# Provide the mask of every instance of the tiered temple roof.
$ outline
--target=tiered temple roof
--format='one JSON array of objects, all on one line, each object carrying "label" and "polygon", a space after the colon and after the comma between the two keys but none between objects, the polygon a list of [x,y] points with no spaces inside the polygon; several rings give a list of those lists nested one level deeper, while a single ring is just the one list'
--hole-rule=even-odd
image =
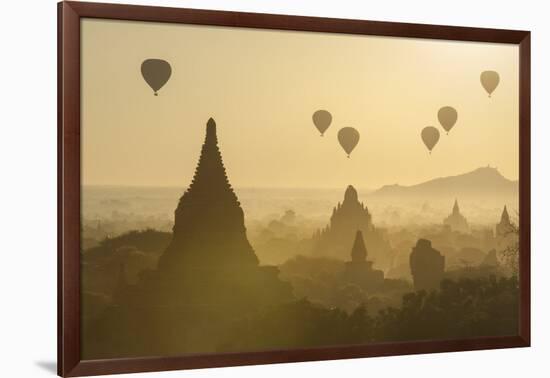
[{"label": "tiered temple roof", "polygon": [[[244,223],[244,214],[227,178],[218,146],[214,119],[210,119],[207,124],[206,136],[192,183],[181,198],[175,211],[175,221],[171,243],[159,259],[158,269],[141,271],[136,285],[119,285],[124,289],[119,291],[114,303],[101,316],[94,325],[93,332],[86,333],[89,341],[82,355],[94,358],[99,358],[127,356],[176,355],[188,353],[216,353],[225,339],[220,330],[229,329],[236,320],[263,307],[275,305],[293,300],[292,289],[289,283],[279,280],[277,266],[259,266],[257,257],[247,239]],[[119,345],[124,345],[124,351],[120,350]]]},{"label": "tiered temple roof", "polygon": [[337,207],[333,207],[333,212],[330,221],[330,229],[337,232],[345,231],[346,232],[351,229],[351,235],[353,235],[357,229],[367,232],[373,230],[372,219],[368,209],[364,204],[359,202],[357,191],[353,186],[349,185],[345,192],[343,204],[338,203]]},{"label": "tiered temple roof", "polygon": [[388,266],[391,261],[391,247],[380,230],[375,229],[369,209],[359,200],[357,191],[353,186],[349,185],[346,189],[343,202],[334,207],[330,220],[330,224],[313,234],[314,244],[312,254],[329,256],[347,260],[358,230],[363,234],[361,238],[373,259],[382,267]]},{"label": "tiered temple roof", "polygon": [[444,219],[444,224],[450,227],[454,231],[466,232],[469,230],[468,223],[466,219],[460,212],[458,202],[455,198],[455,200],[452,212],[448,217]]},{"label": "tiered temple roof", "polygon": [[500,221],[496,226],[496,235],[500,237],[502,237],[506,236],[512,232],[513,228],[508,211],[506,206],[504,206],[503,212],[502,212]]}]

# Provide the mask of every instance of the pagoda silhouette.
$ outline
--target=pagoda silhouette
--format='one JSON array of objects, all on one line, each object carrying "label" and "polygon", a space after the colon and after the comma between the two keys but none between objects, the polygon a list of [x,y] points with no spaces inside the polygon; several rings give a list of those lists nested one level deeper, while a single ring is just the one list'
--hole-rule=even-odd
[{"label": "pagoda silhouette", "polygon": [[367,249],[364,242],[363,236],[361,231],[357,231],[356,234],[351,251],[351,261],[347,261],[345,264],[345,269],[342,275],[342,278],[347,281],[354,283],[366,290],[374,290],[380,287],[384,281],[384,273],[380,270],[373,269],[373,261],[367,260]]},{"label": "pagoda silhouette", "polygon": [[211,118],[207,122],[206,135],[197,167],[191,183],[180,199],[175,212],[172,240],[159,259],[157,269],[142,271],[136,284],[130,286],[123,278],[122,267],[116,297],[112,305],[99,320],[83,331],[88,340],[82,353],[85,358],[99,358],[181,354],[189,352],[211,352],[222,351],[231,346],[223,345],[224,330],[229,329],[232,323],[266,307],[293,300],[292,287],[278,278],[279,270],[273,266],[260,266],[258,259],[247,238],[243,211],[227,177],[218,145],[215,121]]},{"label": "pagoda silhouette", "polygon": [[499,224],[498,222],[495,229],[496,231],[496,236],[502,238],[506,237],[507,236],[512,233],[513,229],[514,229],[508,212],[507,210],[507,206],[505,204],[503,211],[501,215],[501,218]]},{"label": "pagoda silhouette", "polygon": [[499,223],[496,224],[495,231],[495,235],[496,245],[498,250],[504,250],[512,246],[517,243],[517,238],[518,238],[516,226],[512,222],[509,215],[506,204],[501,215]]},{"label": "pagoda silhouette", "polygon": [[227,177],[218,145],[215,122],[211,117],[207,123],[205,140],[192,182],[181,198],[175,211],[175,222],[173,228],[173,239],[165,252],[161,257],[159,263],[159,269],[164,271],[181,272],[194,268],[214,266],[225,266],[254,267],[258,265],[258,260],[247,238],[244,222],[244,213]]},{"label": "pagoda silhouette", "polygon": [[245,308],[249,309],[262,304],[272,304],[291,297],[291,289],[289,284],[278,281],[278,268],[271,266],[259,266],[259,261],[247,238],[243,211],[236,195],[229,182],[218,145],[215,120],[209,118],[206,128],[206,135],[192,182],[179,200],[175,213],[172,240],[159,259],[157,270],[150,284],[156,287],[161,294],[154,299],[163,298],[172,306],[181,305],[187,307],[195,305],[222,306],[226,304],[232,307],[231,311]]},{"label": "pagoda silhouette", "polygon": [[444,219],[444,225],[448,226],[453,231],[457,231],[467,233],[469,229],[468,223],[465,217],[461,214],[458,203],[456,198],[453,206],[452,213],[448,217]]},{"label": "pagoda silhouette", "polygon": [[317,231],[313,236],[313,254],[339,258],[346,261],[353,246],[357,231],[361,231],[366,247],[371,255],[377,262],[378,266],[389,267],[391,260],[392,252],[391,247],[381,231],[375,228],[372,221],[372,216],[367,208],[363,203],[359,201],[357,190],[350,184],[346,190],[344,196],[344,201],[333,208],[329,226]]}]

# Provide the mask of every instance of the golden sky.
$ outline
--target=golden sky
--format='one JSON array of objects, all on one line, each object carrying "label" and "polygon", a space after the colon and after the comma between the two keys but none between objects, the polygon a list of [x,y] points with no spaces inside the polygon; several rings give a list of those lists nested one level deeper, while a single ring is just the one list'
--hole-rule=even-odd
[{"label": "golden sky", "polygon": [[[314,33],[85,19],[82,24],[82,181],[84,185],[188,186],[194,172],[209,116],[216,120],[220,146],[230,181],[234,187],[326,187],[343,188],[349,184],[373,189],[386,184],[413,184],[437,177],[459,174],[487,165],[496,166],[503,175],[511,179],[518,179],[518,48],[513,45]],[[172,65],[172,76],[156,97],[141,76],[140,64],[147,58],[165,59]],[[362,137],[349,160],[337,141],[338,129],[350,126],[356,128]],[[458,109],[458,122],[447,136],[437,120],[438,108],[449,105]],[[311,121],[312,113],[320,108],[331,112],[334,121],[321,138]],[[493,69],[500,73],[500,84],[490,99],[480,84],[480,72]],[[436,126],[441,132],[440,140],[430,155],[419,137],[424,126]]]}]

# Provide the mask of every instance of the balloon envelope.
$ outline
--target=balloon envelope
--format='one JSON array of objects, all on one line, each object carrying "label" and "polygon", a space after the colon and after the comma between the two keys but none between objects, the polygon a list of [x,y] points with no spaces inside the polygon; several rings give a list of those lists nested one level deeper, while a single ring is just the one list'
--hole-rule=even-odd
[{"label": "balloon envelope", "polygon": [[315,126],[321,134],[322,137],[324,133],[327,130],[330,125],[332,121],[332,117],[331,113],[325,110],[318,110],[313,114],[312,119]]},{"label": "balloon envelope", "polygon": [[151,88],[152,88],[156,96],[158,90],[162,88],[170,78],[172,70],[170,65],[167,61],[159,59],[148,59],[142,62],[141,68],[141,72],[144,79]]},{"label": "balloon envelope", "polygon": [[359,132],[355,128],[351,127],[346,127],[339,130],[338,135],[338,140],[340,144],[344,150],[349,156],[358,143],[360,136]]},{"label": "balloon envelope", "polygon": [[430,152],[431,152],[434,147],[437,143],[440,137],[440,134],[438,129],[432,126],[428,126],[423,129],[421,133],[421,137],[424,143]]},{"label": "balloon envelope", "polygon": [[453,109],[455,108],[448,106],[446,106],[441,108],[438,112],[438,119],[440,123],[447,133],[452,129],[455,124],[457,120],[458,115],[456,109]]},{"label": "balloon envelope", "polygon": [[495,71],[485,71],[481,73],[480,80],[482,85],[489,95],[490,98],[490,96],[497,87],[499,83],[500,79],[499,78],[499,74]]}]

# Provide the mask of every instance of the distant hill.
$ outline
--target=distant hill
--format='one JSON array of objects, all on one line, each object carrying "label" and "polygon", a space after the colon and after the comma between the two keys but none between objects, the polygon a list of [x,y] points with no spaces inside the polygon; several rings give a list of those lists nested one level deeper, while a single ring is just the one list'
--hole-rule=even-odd
[{"label": "distant hill", "polygon": [[497,197],[517,197],[518,193],[518,181],[510,180],[506,178],[495,168],[487,167],[483,167],[467,173],[454,176],[443,177],[434,179],[418,184],[409,186],[393,185],[386,185],[368,195],[374,197],[393,197],[403,199],[422,198],[431,197],[435,199],[440,198],[462,198],[486,196]]}]

